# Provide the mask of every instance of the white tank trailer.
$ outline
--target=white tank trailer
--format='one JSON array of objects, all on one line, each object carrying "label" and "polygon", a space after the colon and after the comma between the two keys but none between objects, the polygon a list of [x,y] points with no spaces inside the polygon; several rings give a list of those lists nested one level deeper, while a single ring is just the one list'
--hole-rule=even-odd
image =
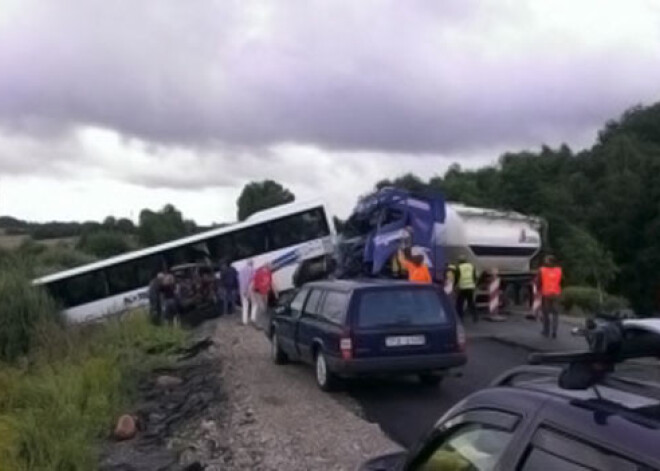
[{"label": "white tank trailer", "polygon": [[444,247],[447,263],[456,263],[460,256],[464,256],[475,265],[479,274],[496,268],[502,278],[530,278],[532,261],[539,253],[542,243],[543,223],[541,219],[514,212],[506,212],[466,206],[462,204],[447,202],[446,207],[446,216],[445,223],[436,225],[436,242]]}]

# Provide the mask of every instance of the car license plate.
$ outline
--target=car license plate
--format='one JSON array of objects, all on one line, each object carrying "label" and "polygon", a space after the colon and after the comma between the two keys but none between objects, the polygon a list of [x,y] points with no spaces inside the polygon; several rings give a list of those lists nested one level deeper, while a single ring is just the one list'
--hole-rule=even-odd
[{"label": "car license plate", "polygon": [[421,335],[414,336],[394,336],[386,337],[385,343],[387,347],[415,346],[425,345],[426,341],[425,336]]}]

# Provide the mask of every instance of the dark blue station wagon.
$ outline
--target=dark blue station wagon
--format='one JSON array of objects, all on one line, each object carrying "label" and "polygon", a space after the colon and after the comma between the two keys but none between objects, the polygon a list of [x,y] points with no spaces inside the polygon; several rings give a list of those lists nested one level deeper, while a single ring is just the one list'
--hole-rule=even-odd
[{"label": "dark blue station wagon", "polygon": [[273,361],[278,365],[290,360],[306,362],[315,366],[317,383],[322,390],[329,390],[335,387],[339,378],[344,377],[378,374],[418,375],[425,384],[437,384],[447,370],[464,365],[466,361],[464,332],[448,298],[442,291],[432,285],[393,281],[368,280],[360,281],[335,280],[309,283],[300,288],[288,301],[274,310],[267,334],[271,340]]}]

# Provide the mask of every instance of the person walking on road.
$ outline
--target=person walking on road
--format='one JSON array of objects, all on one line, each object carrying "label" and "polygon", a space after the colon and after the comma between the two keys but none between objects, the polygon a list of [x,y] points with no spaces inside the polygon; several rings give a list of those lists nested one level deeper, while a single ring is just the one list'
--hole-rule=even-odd
[{"label": "person walking on road", "polygon": [[234,313],[235,304],[239,287],[238,273],[234,267],[226,261],[224,259],[221,263],[220,276],[220,284],[222,289],[223,301],[223,314],[225,315]]},{"label": "person walking on road", "polygon": [[272,273],[272,268],[270,264],[266,264],[255,271],[252,283],[252,310],[251,321],[258,329],[262,325],[268,304],[269,297],[271,294],[276,296],[273,286]]},{"label": "person walking on road", "polygon": [[400,264],[408,273],[408,280],[412,282],[423,283],[431,283],[432,279],[427,265],[424,256],[419,254],[406,257],[403,250],[399,250],[398,255],[398,260]]},{"label": "person walking on road", "polygon": [[474,322],[478,322],[478,318],[474,299],[477,279],[476,270],[473,264],[467,261],[466,256],[460,256],[458,266],[456,272],[456,284],[458,292],[457,294],[456,309],[460,319],[464,320],[464,308],[466,301]]},{"label": "person walking on road", "polygon": [[252,260],[248,260],[244,266],[240,271],[238,275],[239,288],[241,301],[242,315],[242,321],[243,325],[247,325],[249,321],[251,308],[251,287],[254,275],[254,265]]},{"label": "person walking on road", "polygon": [[550,336],[554,339],[557,335],[559,311],[559,302],[562,290],[561,286],[562,280],[562,268],[558,265],[554,256],[549,255],[544,258],[544,263],[540,270],[539,282],[542,299],[542,315],[543,327],[542,334],[545,338]]}]

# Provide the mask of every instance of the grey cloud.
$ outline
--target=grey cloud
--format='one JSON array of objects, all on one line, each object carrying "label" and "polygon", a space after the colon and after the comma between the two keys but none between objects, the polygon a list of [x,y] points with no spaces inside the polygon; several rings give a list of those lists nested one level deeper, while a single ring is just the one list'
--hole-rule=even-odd
[{"label": "grey cloud", "polygon": [[455,153],[496,146],[518,146],[553,140],[569,142],[639,101],[657,98],[660,69],[654,42],[648,49],[594,48],[549,35],[554,41],[499,50],[497,43],[513,31],[533,25],[530,8],[520,2],[448,1],[318,1],[279,3],[250,1],[122,1],[12,0],[11,21],[0,25],[0,121],[5,127],[36,120],[65,128],[91,124],[157,143],[214,149],[227,145],[261,148],[292,141],[327,149],[422,153]]},{"label": "grey cloud", "polygon": [[71,134],[58,132],[36,125],[28,128],[16,127],[3,131],[0,127],[0,175],[9,176],[26,174],[56,176],[65,176],[73,171],[78,164],[85,159],[78,143]]}]

